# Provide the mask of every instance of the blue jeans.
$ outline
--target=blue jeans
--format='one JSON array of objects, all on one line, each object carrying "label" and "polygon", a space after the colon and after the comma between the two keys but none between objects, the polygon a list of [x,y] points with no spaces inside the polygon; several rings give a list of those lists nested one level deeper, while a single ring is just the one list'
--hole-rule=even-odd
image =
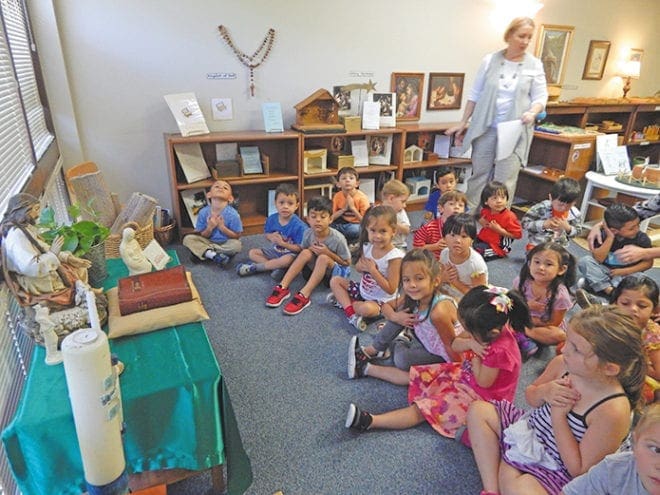
[{"label": "blue jeans", "polygon": [[397,335],[403,330],[402,326],[390,321],[386,321],[385,325],[374,338],[372,344],[375,349],[379,351],[385,351],[391,344],[393,362],[396,367],[405,371],[414,365],[421,365],[439,363],[445,362],[443,358],[427,351],[418,339],[414,337],[411,343],[397,342],[393,342]]},{"label": "blue jeans", "polygon": [[594,292],[598,292],[602,291],[608,287],[617,287],[623,277],[619,276],[612,276],[608,267],[598,262],[591,256],[585,256],[579,259],[577,266],[580,273],[585,279],[589,288]]},{"label": "blue jeans", "polygon": [[360,233],[360,224],[358,223],[338,222],[340,223],[332,223],[331,227],[343,234],[349,244],[353,243],[358,241]]}]

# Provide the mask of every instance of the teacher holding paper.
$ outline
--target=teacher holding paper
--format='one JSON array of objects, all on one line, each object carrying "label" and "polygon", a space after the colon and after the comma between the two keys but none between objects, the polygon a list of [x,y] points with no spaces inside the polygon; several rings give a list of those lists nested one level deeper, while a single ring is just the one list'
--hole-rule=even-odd
[{"label": "teacher holding paper", "polygon": [[[530,17],[518,17],[510,23],[503,35],[508,48],[486,55],[483,59],[468,97],[464,114],[460,124],[447,130],[446,135],[455,135],[455,145],[463,141],[463,152],[472,147],[472,174],[467,183],[467,197],[470,208],[475,209],[479,204],[481,191],[489,180],[496,180],[504,183],[509,191],[509,198],[513,199],[520,168],[526,165],[533,134],[533,125],[537,114],[544,110],[548,95],[542,61],[525,52],[533,36],[535,25]],[[519,119],[523,124],[523,131],[510,156],[497,159],[497,124]]]}]

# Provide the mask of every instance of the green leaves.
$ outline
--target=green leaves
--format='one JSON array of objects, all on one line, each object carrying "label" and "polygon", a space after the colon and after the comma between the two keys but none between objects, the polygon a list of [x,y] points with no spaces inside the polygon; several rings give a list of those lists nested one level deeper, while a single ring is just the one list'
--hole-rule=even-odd
[{"label": "green leaves", "polygon": [[[64,240],[62,250],[72,252],[74,255],[79,256],[86,254],[91,247],[103,241],[109,236],[110,232],[109,228],[93,220],[82,220],[75,222],[70,225],[63,224],[59,225],[56,222],[54,212],[50,206],[42,209],[37,227],[44,229],[41,233],[42,237],[50,244],[56,237],[62,236]],[[82,210],[78,205],[71,205],[68,209],[69,216],[74,219],[79,217]]]}]

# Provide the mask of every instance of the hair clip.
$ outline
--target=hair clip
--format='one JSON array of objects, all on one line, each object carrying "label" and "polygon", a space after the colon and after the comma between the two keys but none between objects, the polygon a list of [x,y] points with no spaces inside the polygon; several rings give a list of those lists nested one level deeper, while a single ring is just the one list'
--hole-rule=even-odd
[{"label": "hair clip", "polygon": [[509,310],[513,307],[513,303],[511,299],[507,294],[508,290],[504,288],[496,286],[493,286],[486,290],[486,292],[496,295],[490,300],[490,304],[494,306],[498,312],[502,312],[508,314]]}]

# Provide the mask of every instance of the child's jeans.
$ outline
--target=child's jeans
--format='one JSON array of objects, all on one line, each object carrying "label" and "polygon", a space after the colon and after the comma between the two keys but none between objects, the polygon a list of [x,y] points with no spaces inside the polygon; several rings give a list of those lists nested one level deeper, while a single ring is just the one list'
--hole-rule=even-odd
[{"label": "child's jeans", "polygon": [[585,256],[580,258],[577,265],[580,273],[585,279],[589,288],[594,292],[598,292],[602,291],[608,287],[616,287],[622,279],[621,275],[612,277],[610,273],[610,268],[598,262],[591,256]]},{"label": "child's jeans", "polygon": [[336,222],[332,224],[331,223],[331,227],[343,234],[349,244],[353,243],[358,241],[360,233],[360,223]]},{"label": "child's jeans", "polygon": [[416,365],[432,364],[445,362],[443,358],[427,351],[418,339],[415,336],[409,344],[402,342],[393,342],[399,333],[403,330],[403,326],[390,321],[386,321],[385,325],[374,338],[372,344],[375,349],[379,351],[383,351],[387,349],[389,345],[392,345],[392,353],[394,365],[398,368],[405,371],[409,370],[411,366]]}]

